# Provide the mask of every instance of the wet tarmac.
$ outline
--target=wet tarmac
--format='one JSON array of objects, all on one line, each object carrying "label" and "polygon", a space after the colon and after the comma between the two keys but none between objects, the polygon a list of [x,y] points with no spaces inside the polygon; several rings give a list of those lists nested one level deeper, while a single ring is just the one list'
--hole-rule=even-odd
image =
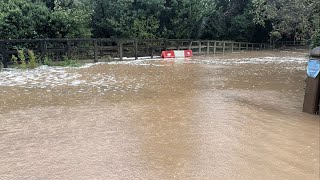
[{"label": "wet tarmac", "polygon": [[26,71],[9,69],[0,73],[0,179],[160,179],[291,179],[306,179],[315,180],[319,179],[319,165],[320,117],[302,113],[302,109],[306,72],[307,54],[302,52],[288,52],[270,51],[268,52],[252,52],[231,54],[224,56],[197,56],[191,59],[160,59],[88,64],[80,68],[60,68],[43,66],[35,70]]}]

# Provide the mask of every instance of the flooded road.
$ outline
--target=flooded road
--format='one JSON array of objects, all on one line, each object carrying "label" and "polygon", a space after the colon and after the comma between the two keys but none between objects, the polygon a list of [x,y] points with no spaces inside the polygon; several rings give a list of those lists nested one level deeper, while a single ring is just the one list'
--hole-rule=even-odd
[{"label": "flooded road", "polygon": [[320,137],[319,116],[301,113],[303,101],[306,74],[305,69],[307,60],[305,52],[274,52],[251,52],[215,57],[198,56],[192,59],[160,60],[145,60],[91,64],[78,68],[62,68],[42,67],[31,71],[9,70],[0,73],[0,179],[255,179],[306,179],[315,180],[319,179],[319,145]]}]

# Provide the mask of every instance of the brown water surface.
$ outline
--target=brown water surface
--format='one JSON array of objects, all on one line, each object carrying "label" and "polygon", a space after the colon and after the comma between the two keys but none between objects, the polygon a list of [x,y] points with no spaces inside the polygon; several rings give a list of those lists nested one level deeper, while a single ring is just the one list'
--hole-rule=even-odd
[{"label": "brown water surface", "polygon": [[[223,57],[202,56],[191,59],[163,60],[144,60],[132,62],[104,63],[84,68],[50,69],[55,76],[48,74],[46,70],[37,72],[5,72],[0,91],[0,179],[255,179],[319,179],[319,117],[307,114],[301,112],[303,102],[306,58],[306,54],[299,52],[273,52],[252,52],[228,55]],[[28,83],[21,83],[13,73],[19,73],[26,78]],[[60,79],[55,78],[58,72]],[[38,78],[37,73],[43,73]]]}]

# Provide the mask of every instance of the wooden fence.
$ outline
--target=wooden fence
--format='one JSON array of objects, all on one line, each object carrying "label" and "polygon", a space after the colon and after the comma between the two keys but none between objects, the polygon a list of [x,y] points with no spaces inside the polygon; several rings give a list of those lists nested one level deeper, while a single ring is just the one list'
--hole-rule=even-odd
[{"label": "wooden fence", "polygon": [[11,56],[17,54],[17,49],[29,49],[34,51],[43,60],[46,56],[53,60],[61,60],[65,57],[81,59],[93,59],[94,62],[98,62],[100,59],[109,58],[121,60],[125,57],[133,57],[135,58],[149,56],[152,58],[155,56],[160,56],[162,50],[193,50],[195,55],[200,55],[204,54],[209,55],[224,54],[227,52],[232,52],[247,50],[257,50],[269,48],[268,44],[254,43],[223,41],[201,40],[179,39],[146,39],[142,40],[134,39],[31,39],[21,39],[17,40],[0,40],[0,59],[6,69],[11,62]]},{"label": "wooden fence", "polygon": [[276,47],[280,47],[284,46],[289,47],[306,47],[310,46],[311,42],[310,40],[306,40],[304,41],[279,41],[275,43]]}]

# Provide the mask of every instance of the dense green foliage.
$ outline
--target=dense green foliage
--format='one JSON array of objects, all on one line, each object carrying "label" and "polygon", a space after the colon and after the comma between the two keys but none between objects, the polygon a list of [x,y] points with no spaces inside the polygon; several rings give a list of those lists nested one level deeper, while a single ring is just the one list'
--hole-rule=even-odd
[{"label": "dense green foliage", "polygon": [[311,48],[314,48],[320,46],[320,30],[316,31],[312,37],[311,46]]},{"label": "dense green foliage", "polygon": [[0,39],[33,38],[98,37],[143,38],[169,38],[216,39],[259,42],[265,42],[269,40],[276,41],[280,39],[287,40],[303,40],[312,38],[317,39],[316,33],[316,18],[320,13],[320,1],[316,0],[199,0],[2,0],[0,4]]},{"label": "dense green foliage", "polygon": [[[91,30],[89,25],[91,17],[90,13],[83,4],[71,2],[71,5],[66,6],[65,4],[58,2],[67,2],[64,0],[51,0],[55,6],[48,4],[48,6],[43,2],[39,0],[3,0],[0,4],[0,38],[3,39],[35,38],[41,38],[78,37],[91,37]],[[49,2],[51,1],[47,0],[45,1]]]}]

